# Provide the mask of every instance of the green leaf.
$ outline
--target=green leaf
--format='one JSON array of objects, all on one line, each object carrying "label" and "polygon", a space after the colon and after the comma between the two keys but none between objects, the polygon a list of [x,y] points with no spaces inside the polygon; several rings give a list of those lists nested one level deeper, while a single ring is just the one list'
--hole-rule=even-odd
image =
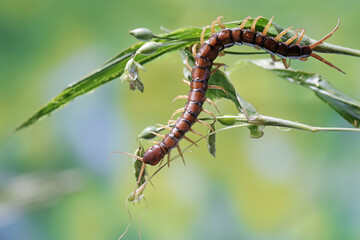
[{"label": "green leaf", "polygon": [[[142,162],[138,159],[137,158],[133,158],[134,164],[134,173],[136,181],[138,181],[138,180],[142,166],[143,162]],[[134,155],[141,157],[145,154],[144,149],[140,144],[140,147],[135,151]],[[140,180],[139,184],[141,185],[146,182],[145,176],[146,177],[147,175],[146,168],[145,168],[141,177]]]},{"label": "green leaf", "polygon": [[208,150],[213,157],[215,158],[216,156],[216,148],[215,144],[216,142],[215,125],[214,123],[213,123],[209,125],[213,128],[211,129],[209,128],[207,132],[207,142]]},{"label": "green leaf", "polygon": [[269,59],[260,59],[251,61],[254,64],[265,69],[269,70],[279,76],[291,82],[296,84],[307,88],[311,90],[322,100],[341,115],[345,119],[351,124],[355,127],[359,127],[360,117],[360,103],[352,98],[343,93],[337,89],[329,82],[323,77],[316,73],[311,73],[290,69],[284,69],[280,63],[274,63]]}]

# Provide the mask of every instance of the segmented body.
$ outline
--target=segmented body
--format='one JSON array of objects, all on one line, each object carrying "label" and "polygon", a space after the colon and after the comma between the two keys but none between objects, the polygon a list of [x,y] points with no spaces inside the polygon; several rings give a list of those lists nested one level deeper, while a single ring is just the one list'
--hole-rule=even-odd
[{"label": "segmented body", "polygon": [[199,51],[195,57],[195,64],[192,70],[192,80],[190,84],[191,89],[188,95],[188,101],[183,112],[176,122],[170,133],[166,135],[161,142],[149,148],[145,153],[143,157],[143,162],[147,164],[156,165],[167,154],[173,149],[190,129],[192,125],[196,122],[198,116],[202,110],[202,106],[206,98],[206,92],[208,88],[208,81],[210,77],[211,69],[214,61],[221,51],[234,45],[246,45],[263,49],[272,55],[276,55],[283,58],[306,60],[308,57],[312,56],[341,71],[341,70],[312,52],[312,48],[320,44],[326,39],[335,31],[337,27],[327,36],[315,44],[311,45],[301,46],[298,44],[291,44],[277,41],[272,37],[263,34],[263,33],[255,31],[254,25],[251,29],[244,29],[240,27],[232,29],[225,28],[218,32],[211,35],[208,40],[203,43],[199,49]]}]

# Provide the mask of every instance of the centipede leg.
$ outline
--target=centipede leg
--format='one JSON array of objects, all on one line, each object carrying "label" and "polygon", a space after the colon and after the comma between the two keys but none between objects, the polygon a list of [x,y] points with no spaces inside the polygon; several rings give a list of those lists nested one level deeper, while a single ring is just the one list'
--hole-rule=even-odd
[{"label": "centipede leg", "polygon": [[262,35],[267,36],[268,29],[269,29],[272,23],[275,16],[273,16],[269,21],[265,27],[262,33]]},{"label": "centipede leg", "polygon": [[205,34],[207,27],[208,27],[210,26],[205,26],[202,31],[200,37],[200,44],[203,44],[205,40]]},{"label": "centipede leg", "polygon": [[189,86],[190,86],[190,81],[186,80],[187,79],[182,79],[183,82]]},{"label": "centipede leg", "polygon": [[281,59],[285,68],[288,69],[290,66],[290,60],[289,58],[289,63],[287,63],[287,59],[285,58],[283,58]]},{"label": "centipede leg", "polygon": [[216,71],[220,69],[220,67],[225,66],[227,66],[225,64],[221,63],[213,63],[213,65],[217,66],[209,73],[212,74],[216,72]]},{"label": "centipede leg", "polygon": [[189,97],[185,95],[179,95],[175,97],[172,101],[174,102],[175,100],[182,99],[186,99]]},{"label": "centipede leg", "polygon": [[177,122],[174,120],[170,120],[172,119],[168,120],[168,124],[170,124],[168,125],[173,124]]},{"label": "centipede leg", "polygon": [[187,136],[183,136],[184,139],[198,147],[199,147],[198,144],[188,137]]},{"label": "centipede leg", "polygon": [[186,165],[185,160],[183,156],[182,151],[179,145],[176,146],[180,156],[181,156],[182,160],[184,164],[185,165]]},{"label": "centipede leg", "polygon": [[206,101],[210,104],[220,113],[220,112],[216,105],[213,101],[208,98],[206,98],[205,101]]},{"label": "centipede leg", "polygon": [[170,167],[170,153],[169,151],[167,158],[167,163],[169,169]]},{"label": "centipede leg", "polygon": [[172,130],[172,128],[168,126],[160,124],[155,124],[160,127],[161,127],[170,131]]},{"label": "centipede leg", "polygon": [[247,16],[242,22],[239,27],[241,29],[242,29],[246,26],[245,25],[251,17],[252,16]]},{"label": "centipede leg", "polygon": [[162,138],[166,137],[164,135],[151,131],[149,131],[150,133],[158,137]]},{"label": "centipede leg", "polygon": [[189,65],[188,60],[188,55],[185,60],[185,65],[190,72],[192,71],[192,67]]},{"label": "centipede leg", "polygon": [[225,17],[221,16],[218,16],[217,18],[217,22],[220,28],[225,29],[226,29],[226,26],[222,24],[221,20],[219,20]]},{"label": "centipede leg", "polygon": [[223,88],[223,87],[215,85],[208,85],[208,89],[211,89],[220,90],[224,91],[227,96],[228,98],[229,96],[228,92]]},{"label": "centipede leg", "polygon": [[195,58],[195,57],[197,53],[197,48],[198,44],[197,43],[193,45],[192,48],[192,54],[194,58]]},{"label": "centipede leg", "polygon": [[296,32],[295,31],[295,35],[288,39],[285,43],[287,45],[288,45],[298,37],[298,33]]},{"label": "centipede leg", "polygon": [[[216,105],[213,101],[208,98],[205,98],[205,101],[209,103],[211,105],[219,112],[220,112]],[[182,99],[186,99],[187,101],[188,97],[189,96],[184,95],[180,95],[176,97],[173,99],[173,103],[175,100]]]},{"label": "centipede leg", "polygon": [[213,131],[215,130],[207,123],[201,120],[198,119],[195,121],[206,126]]},{"label": "centipede leg", "polygon": [[289,30],[293,28],[292,26],[284,30],[280,33],[274,38],[275,41],[279,41]]},{"label": "centipede leg", "polygon": [[174,119],[172,118],[178,113],[180,113],[184,111],[186,109],[184,108],[180,108],[176,110],[175,110],[171,116],[170,119]]},{"label": "centipede leg", "polygon": [[[189,138],[185,136],[183,136],[184,139],[197,146],[198,147],[199,147],[194,141]],[[163,128],[171,131],[172,129],[172,128],[161,124],[157,124],[158,126],[163,127]]]},{"label": "centipede leg", "polygon": [[251,26],[251,31],[255,32],[256,24],[259,19],[263,17],[261,16],[259,16],[255,18]]},{"label": "centipede leg", "polygon": [[189,131],[205,139],[208,139],[206,137],[197,131],[191,128],[190,127]]},{"label": "centipede leg", "polygon": [[206,113],[213,117],[215,120],[216,118],[216,116],[212,113],[206,109],[205,110],[203,107],[201,111]]},{"label": "centipede leg", "polygon": [[297,30],[301,30],[300,36],[299,37],[295,44],[298,45],[299,45],[302,40],[303,37],[305,33],[305,29],[301,28]]},{"label": "centipede leg", "polygon": [[277,62],[281,60],[280,59],[276,59],[275,55],[270,54],[271,58],[272,58],[273,62]]}]

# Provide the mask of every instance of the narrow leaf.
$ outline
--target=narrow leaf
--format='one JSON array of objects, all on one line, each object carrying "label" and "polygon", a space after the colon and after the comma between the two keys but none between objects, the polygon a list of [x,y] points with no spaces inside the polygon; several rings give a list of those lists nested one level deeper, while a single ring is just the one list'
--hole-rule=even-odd
[{"label": "narrow leaf", "polygon": [[343,93],[337,89],[329,82],[323,77],[316,73],[311,73],[290,69],[284,69],[282,65],[278,63],[274,63],[269,59],[261,59],[250,61],[254,64],[265,69],[269,70],[279,76],[291,82],[296,84],[307,88],[311,90],[322,100],[341,115],[345,119],[351,124],[355,127],[359,127],[360,117],[360,103],[352,98]]},{"label": "narrow leaf", "polygon": [[[133,158],[134,164],[134,173],[136,181],[138,181],[138,180],[142,166],[143,162],[142,162],[138,159],[137,158]],[[144,149],[140,144],[140,146],[136,151],[134,154],[137,156],[142,157],[143,157],[144,153]],[[147,175],[146,168],[145,168],[139,183],[141,185],[146,182],[145,176],[146,177]]]},{"label": "narrow leaf", "polygon": [[215,144],[216,142],[215,125],[213,122],[210,126],[212,127],[212,129],[208,129],[207,134],[207,144],[208,150],[213,157],[215,158],[216,156],[216,148]]}]

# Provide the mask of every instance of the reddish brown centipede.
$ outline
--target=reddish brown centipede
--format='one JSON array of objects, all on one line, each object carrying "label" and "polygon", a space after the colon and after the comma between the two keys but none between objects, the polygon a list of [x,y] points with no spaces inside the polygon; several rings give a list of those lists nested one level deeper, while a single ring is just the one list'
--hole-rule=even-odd
[{"label": "reddish brown centipede", "polygon": [[[139,178],[140,179],[146,164],[155,165],[167,155],[175,147],[177,147],[182,158],[181,151],[178,144],[182,138],[189,139],[184,136],[195,122],[201,122],[197,118],[201,111],[208,112],[202,108],[203,104],[206,99],[206,92],[209,87],[208,82],[210,75],[213,62],[221,51],[234,45],[247,45],[262,49],[270,53],[275,62],[275,56],[279,56],[287,69],[289,66],[285,59],[298,59],[304,61],[311,56],[319,60],[343,73],[340,69],[313,52],[314,48],[321,44],[333,34],[337,29],[339,25],[339,21],[334,29],[322,39],[317,42],[310,45],[299,46],[305,31],[302,29],[300,36],[296,33],[293,37],[284,42],[279,42],[283,35],[289,31],[291,27],[284,30],[274,38],[267,35],[268,30],[272,23],[274,17],[271,18],[261,33],[254,30],[257,22],[261,17],[255,18],[250,29],[243,29],[246,23],[251,17],[246,17],[238,28],[230,29],[225,27],[220,21],[220,17],[213,23],[211,27],[212,34],[206,42],[204,39],[205,27],[201,37],[201,45],[198,52],[195,56],[195,64],[192,70],[192,80],[190,83],[190,91],[187,97],[188,101],[185,106],[181,111],[182,113],[175,123],[174,127],[169,129],[170,133],[164,136],[158,134],[154,134],[163,138],[162,141],[154,145],[147,150],[142,158],[134,156],[142,161],[143,163]],[[223,29],[215,33],[215,22]],[[291,44],[297,37],[298,38],[295,44]]]}]

